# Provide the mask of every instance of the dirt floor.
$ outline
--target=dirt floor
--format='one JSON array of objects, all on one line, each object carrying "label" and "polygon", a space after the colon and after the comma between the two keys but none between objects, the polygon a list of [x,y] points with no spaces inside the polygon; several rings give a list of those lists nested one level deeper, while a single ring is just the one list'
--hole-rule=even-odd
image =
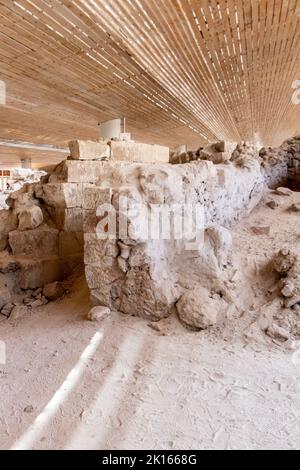
[{"label": "dirt floor", "polygon": [[[0,449],[31,449],[300,449],[300,362],[296,341],[288,341],[283,344],[268,337],[256,324],[257,318],[265,308],[281,310],[276,302],[269,306],[271,292],[275,281],[266,268],[274,253],[286,246],[293,248],[300,240],[300,213],[287,211],[293,202],[300,202],[300,192],[289,196],[269,195],[280,205],[273,211],[263,201],[250,217],[234,229],[234,267],[238,269],[232,282],[234,297],[238,310],[223,324],[203,332],[189,332],[173,316],[155,326],[141,319],[122,315],[116,312],[99,324],[84,319],[90,307],[87,289],[83,277],[75,281],[71,294],[62,300],[34,310],[15,325],[4,319],[0,324],[0,340],[5,341],[7,350],[7,365],[0,365],[1,400],[0,405]],[[255,235],[252,227],[271,225],[271,235]]]}]

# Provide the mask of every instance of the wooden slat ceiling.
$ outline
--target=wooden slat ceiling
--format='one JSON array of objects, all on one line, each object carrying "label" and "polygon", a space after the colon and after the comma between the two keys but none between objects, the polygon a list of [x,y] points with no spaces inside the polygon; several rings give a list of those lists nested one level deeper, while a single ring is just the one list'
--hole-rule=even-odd
[{"label": "wooden slat ceiling", "polygon": [[165,144],[171,147],[184,143],[194,148],[209,141],[218,139],[259,141],[263,144],[276,144],[293,133],[300,133],[300,107],[291,103],[293,81],[300,78],[300,0],[17,0],[0,1],[0,79],[7,83],[7,106],[0,106],[0,138],[24,140],[65,146],[67,141],[76,138],[98,138],[97,123],[115,117],[126,116],[128,128],[136,140]]}]

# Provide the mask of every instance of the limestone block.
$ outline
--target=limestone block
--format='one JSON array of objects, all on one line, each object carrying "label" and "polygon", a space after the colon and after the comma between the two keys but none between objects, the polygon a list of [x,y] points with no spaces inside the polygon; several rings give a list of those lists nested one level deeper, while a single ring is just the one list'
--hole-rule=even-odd
[{"label": "limestone block", "polygon": [[102,141],[87,141],[78,140],[74,141],[70,141],[69,146],[72,160],[107,160],[110,156],[110,149],[106,142]]},{"label": "limestone block", "polygon": [[54,184],[48,183],[50,184],[41,185],[36,189],[35,193],[37,197],[41,199],[49,206],[57,208],[73,208],[78,207],[79,209],[82,205],[82,184],[70,183],[58,183]]},{"label": "limestone block", "polygon": [[59,209],[55,209],[55,221],[58,229],[61,230],[75,232],[81,232],[83,229],[83,213],[82,209],[78,208],[63,209],[57,208]]},{"label": "limestone block", "polygon": [[5,286],[0,286],[0,310],[7,304],[9,304],[11,300],[11,295],[9,289]]},{"label": "limestone block", "polygon": [[59,241],[59,230],[44,227],[43,228],[24,231],[12,231],[9,235],[9,243],[14,256],[24,256],[43,257],[47,256],[58,255]]},{"label": "limestone block", "polygon": [[83,185],[83,209],[93,210],[92,209],[96,210],[99,205],[106,204],[110,204],[112,196],[112,188],[102,188],[95,186],[87,186]]},{"label": "limestone block", "polygon": [[108,307],[100,306],[95,306],[97,307],[93,307],[89,312],[87,316],[87,319],[94,322],[101,322],[106,318],[111,315],[111,311]]},{"label": "limestone block", "polygon": [[43,222],[43,213],[40,207],[35,205],[27,209],[20,211],[18,216],[19,220],[19,230],[24,231],[22,230],[34,229],[40,226]]},{"label": "limestone block", "polygon": [[99,181],[103,170],[103,165],[108,164],[100,161],[90,161],[70,160],[66,160],[59,164],[49,179],[50,183],[68,182],[69,183],[95,183]]},{"label": "limestone block", "polygon": [[90,289],[95,289],[100,288],[107,284],[111,284],[118,279],[122,280],[124,277],[123,273],[118,269],[116,261],[106,256],[103,261],[104,261],[101,266],[91,265],[86,265],[85,268],[86,279]]},{"label": "limestone block", "polygon": [[14,306],[9,317],[10,322],[16,322],[25,317],[28,312],[29,312],[28,307],[27,307],[23,305],[19,304],[15,306]]},{"label": "limestone block", "polygon": [[8,210],[0,210],[0,252],[6,249],[8,245],[8,238],[9,232],[15,230],[17,227],[18,223],[18,219],[16,214],[10,209]]},{"label": "limestone block", "polygon": [[46,285],[56,281],[61,281],[70,275],[77,267],[82,266],[82,254],[69,256],[63,259],[57,256],[51,256],[38,259],[33,259],[19,258],[18,260],[21,268],[20,275],[20,287],[23,289],[35,289]]},{"label": "limestone block", "polygon": [[232,154],[236,148],[238,144],[226,141],[220,141],[215,144],[216,151],[219,152],[223,152]]},{"label": "limestone block", "polygon": [[121,312],[141,317],[153,321],[157,321],[170,315],[172,306],[172,299],[169,298],[165,289],[161,286],[160,282],[154,280],[147,271],[144,271],[139,268],[132,269],[126,274],[126,278],[122,288],[121,301],[119,309]]},{"label": "limestone block", "polygon": [[117,244],[117,240],[100,240],[96,234],[90,233],[84,233],[84,260],[85,264],[103,264],[104,258],[107,257],[117,258],[119,254],[119,249]]},{"label": "limestone block", "polygon": [[35,205],[39,205],[39,202],[34,196],[33,188],[32,188],[26,192],[26,186],[20,190],[14,193],[10,194],[10,195],[7,201],[8,205],[16,211],[17,213],[23,210],[29,209],[31,207]]},{"label": "limestone block", "polygon": [[111,153],[111,159],[116,160],[133,162],[150,163],[169,163],[169,148],[157,145],[152,145],[140,143],[133,142],[119,141],[110,141]]},{"label": "limestone block", "polygon": [[61,231],[59,234],[59,256],[64,257],[76,254],[83,253],[83,247],[84,243],[83,236],[83,232],[65,231]]}]

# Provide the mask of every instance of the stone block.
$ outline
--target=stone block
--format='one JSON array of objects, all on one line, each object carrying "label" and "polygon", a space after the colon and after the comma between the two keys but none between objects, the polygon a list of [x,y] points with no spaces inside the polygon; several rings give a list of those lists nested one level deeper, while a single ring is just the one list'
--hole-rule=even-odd
[{"label": "stone block", "polygon": [[82,205],[82,184],[70,183],[52,183],[42,185],[36,189],[35,193],[37,197],[41,199],[49,206],[57,208],[80,208]]},{"label": "stone block", "polygon": [[119,141],[110,141],[111,153],[111,159],[116,160],[133,162],[146,163],[169,163],[169,148],[157,145],[152,145],[140,143],[133,142]]},{"label": "stone block", "polygon": [[85,264],[103,264],[105,257],[117,258],[119,254],[119,249],[117,244],[117,240],[100,240],[96,234],[90,233],[84,233],[84,260]]},{"label": "stone block", "polygon": [[19,260],[21,265],[20,282],[20,287],[23,289],[35,289],[43,286],[50,283],[58,280],[62,280],[64,276],[63,268],[60,257],[52,257],[36,260],[33,259]]},{"label": "stone block", "polygon": [[83,186],[83,208],[88,210],[97,209],[98,206],[102,204],[111,204],[112,192],[111,188],[102,188],[95,186],[90,186]]},{"label": "stone block", "polygon": [[11,300],[11,295],[9,289],[5,286],[0,286],[0,310],[7,304],[9,304]]},{"label": "stone block", "polygon": [[226,141],[220,141],[215,144],[216,151],[224,153],[223,152],[232,154],[235,149],[236,149],[237,145],[238,144]]},{"label": "stone block", "polygon": [[40,226],[43,222],[43,213],[40,207],[35,205],[27,209],[20,211],[18,216],[19,222],[19,230],[23,231],[24,230],[34,229]]},{"label": "stone block", "polygon": [[106,142],[102,141],[89,141],[78,140],[74,141],[70,141],[69,146],[72,160],[107,160],[110,156],[110,149]]},{"label": "stone block", "polygon": [[34,289],[39,288],[56,281],[60,281],[71,275],[74,270],[75,269],[83,266],[83,258],[81,253],[63,258],[63,259],[57,256],[53,256],[36,259],[19,258],[18,260],[21,268],[20,273],[20,287],[23,289]]},{"label": "stone block", "polygon": [[100,179],[103,169],[103,165],[108,164],[100,161],[90,161],[70,160],[66,160],[59,165],[58,165],[52,175],[50,176],[49,180],[50,184],[62,182],[75,183],[97,183]]},{"label": "stone block", "polygon": [[0,210],[0,252],[6,249],[8,245],[8,242],[9,232],[14,230],[17,228],[18,224],[18,219],[16,214],[10,209],[8,210]]},{"label": "stone block", "polygon": [[18,231],[16,230],[9,233],[9,242],[13,255],[18,256],[26,256],[41,257],[58,255],[59,241],[59,230],[44,227],[39,229],[23,231]]}]

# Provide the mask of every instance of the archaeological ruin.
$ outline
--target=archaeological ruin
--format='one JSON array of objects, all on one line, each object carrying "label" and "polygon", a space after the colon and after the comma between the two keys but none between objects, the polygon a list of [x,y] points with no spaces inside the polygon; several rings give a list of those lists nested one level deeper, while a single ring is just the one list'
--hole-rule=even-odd
[{"label": "archaeological ruin", "polygon": [[[175,463],[176,452],[185,450],[189,465],[199,450],[299,450],[300,308],[300,1],[159,0],[25,1],[0,2],[0,377],[2,402],[0,406],[0,450],[98,450],[103,463],[137,465],[136,451],[163,452],[176,464],[184,462],[182,453]],[[133,460],[120,460],[118,451],[127,451]]]}]

